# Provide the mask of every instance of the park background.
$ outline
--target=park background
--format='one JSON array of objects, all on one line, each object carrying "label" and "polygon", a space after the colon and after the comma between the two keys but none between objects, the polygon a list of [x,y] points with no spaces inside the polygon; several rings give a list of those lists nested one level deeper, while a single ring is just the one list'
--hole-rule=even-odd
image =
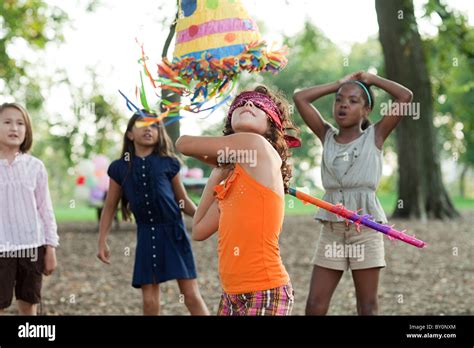
[{"label": "park background", "polygon": [[[386,242],[388,268],[383,273],[380,292],[381,314],[474,314],[474,233],[472,228],[474,207],[474,5],[470,0],[318,1],[290,0],[244,0],[243,4],[258,24],[263,37],[276,46],[288,45],[289,65],[278,75],[241,75],[238,89],[261,83],[282,90],[290,100],[295,89],[333,81],[354,71],[365,70],[400,82],[414,91],[414,99],[421,107],[420,119],[407,117],[384,145],[384,174],[377,194],[391,222],[426,241],[429,247],[422,250],[400,243]],[[42,314],[141,314],[140,294],[130,286],[135,242],[133,223],[122,223],[111,235],[113,266],[104,266],[96,259],[97,209],[76,198],[78,164],[101,153],[111,159],[118,158],[124,130],[130,114],[118,92],[118,88],[131,96],[138,82],[140,51],[135,39],[143,42],[149,59],[158,61],[176,14],[176,1],[2,0],[0,4],[0,103],[16,101],[26,106],[32,115],[35,139],[32,154],[42,160],[47,167],[61,242],[58,252],[59,267],[54,276],[46,279]],[[310,262],[319,232],[319,225],[312,219],[316,209],[287,196],[285,219],[281,242],[282,257],[296,289],[297,299],[294,314],[303,314],[312,266]],[[294,177],[291,185],[305,188],[319,198],[323,193],[320,180],[321,145],[295,111],[292,118],[301,129],[303,147],[294,151]],[[193,243],[202,291],[210,309],[215,312],[220,292],[217,275],[216,238],[203,243]],[[205,118],[190,114],[167,129],[174,140],[181,134],[221,135],[225,109]],[[350,277],[346,275],[337,289],[330,314],[355,314],[355,296]],[[163,284],[163,313],[168,314],[186,314],[176,283]],[[378,121],[381,104],[388,101],[388,96],[376,89],[376,105],[371,115],[372,122]],[[331,122],[332,95],[314,103]],[[187,168],[202,167],[205,177],[210,169],[191,159],[183,158]],[[189,191],[197,203],[200,192]],[[174,47],[172,42],[167,51],[170,58]]]}]

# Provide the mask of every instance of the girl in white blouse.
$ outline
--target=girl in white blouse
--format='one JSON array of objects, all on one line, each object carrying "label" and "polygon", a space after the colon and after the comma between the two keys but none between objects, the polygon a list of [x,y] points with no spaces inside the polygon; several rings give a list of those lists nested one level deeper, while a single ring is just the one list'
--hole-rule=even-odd
[{"label": "girl in white blouse", "polygon": [[47,173],[45,167],[41,161],[27,153],[32,145],[32,129],[29,114],[21,105],[14,103],[0,104],[0,313],[11,305],[14,289],[20,315],[34,315],[38,312],[36,308],[41,299],[42,274],[50,275],[56,267],[56,258],[55,249],[58,245],[57,227],[49,192]]}]

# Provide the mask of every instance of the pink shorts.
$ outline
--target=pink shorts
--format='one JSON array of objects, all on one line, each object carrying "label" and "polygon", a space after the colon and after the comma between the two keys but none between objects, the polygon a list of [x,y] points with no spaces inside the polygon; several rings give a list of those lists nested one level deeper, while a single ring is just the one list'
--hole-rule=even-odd
[{"label": "pink shorts", "polygon": [[261,316],[265,315],[272,316],[285,316],[290,315],[293,307],[294,299],[294,291],[290,283],[273,289],[252,292],[241,294],[228,294],[224,292],[222,294],[217,315],[222,316]]}]

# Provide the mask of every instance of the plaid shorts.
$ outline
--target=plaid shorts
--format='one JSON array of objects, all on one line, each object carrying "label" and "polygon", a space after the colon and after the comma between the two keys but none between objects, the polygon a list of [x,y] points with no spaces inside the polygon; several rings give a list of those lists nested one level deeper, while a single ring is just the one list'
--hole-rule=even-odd
[{"label": "plaid shorts", "polygon": [[222,294],[217,315],[222,316],[261,316],[265,315],[272,316],[283,316],[290,315],[294,304],[294,291],[290,283],[289,284],[272,289],[240,294],[228,294],[224,292]]}]

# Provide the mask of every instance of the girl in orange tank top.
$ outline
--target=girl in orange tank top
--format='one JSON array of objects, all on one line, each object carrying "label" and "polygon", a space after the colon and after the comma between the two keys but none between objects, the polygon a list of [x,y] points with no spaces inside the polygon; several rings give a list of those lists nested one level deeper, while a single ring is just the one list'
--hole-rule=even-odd
[{"label": "girl in orange tank top", "polygon": [[240,93],[234,100],[228,112],[223,136],[217,137],[182,136],[176,143],[176,149],[186,155],[195,157],[215,167],[210,175],[194,218],[192,236],[194,240],[205,240],[218,231],[218,252],[220,281],[223,291],[217,315],[290,315],[294,298],[289,276],[281,260],[278,242],[284,216],[284,195],[287,191],[291,174],[291,167],[287,162],[290,147],[300,146],[300,140],[284,133],[286,129],[296,129],[289,120],[288,103],[284,97],[270,91],[265,86],[259,86],[254,90]]}]

